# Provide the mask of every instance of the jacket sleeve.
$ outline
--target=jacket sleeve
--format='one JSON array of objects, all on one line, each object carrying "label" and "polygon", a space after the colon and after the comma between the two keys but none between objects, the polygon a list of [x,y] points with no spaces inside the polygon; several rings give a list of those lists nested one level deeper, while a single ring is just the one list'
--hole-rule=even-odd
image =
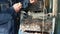
[{"label": "jacket sleeve", "polygon": [[7,23],[8,21],[12,19],[12,15],[14,18],[13,19],[17,16],[14,14],[16,14],[13,8],[14,7],[10,7],[10,8],[4,11],[1,11],[0,16],[0,25],[3,24]]},{"label": "jacket sleeve", "polygon": [[6,10],[1,12],[3,13],[7,13],[13,15],[17,14],[16,13],[14,9],[12,8],[14,7],[11,7]]},{"label": "jacket sleeve", "polygon": [[7,13],[11,14],[11,15],[15,13],[15,9],[14,11],[13,7],[11,7],[5,11],[7,11]]}]

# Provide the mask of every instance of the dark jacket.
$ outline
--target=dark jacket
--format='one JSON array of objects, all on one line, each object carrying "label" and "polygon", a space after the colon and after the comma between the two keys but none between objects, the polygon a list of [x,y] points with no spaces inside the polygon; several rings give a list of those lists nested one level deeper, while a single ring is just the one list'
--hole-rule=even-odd
[{"label": "dark jacket", "polygon": [[15,12],[12,6],[11,8],[10,5],[8,1],[9,0],[0,0],[0,6],[1,4],[0,9],[0,34],[15,34],[14,31],[15,33],[14,28],[14,22],[13,15],[15,15]]},{"label": "dark jacket", "polygon": [[[13,0],[12,3],[8,0],[0,0],[0,34],[16,34],[15,31],[16,33],[15,25],[16,27],[15,23],[16,24],[14,21],[16,14],[12,6],[15,2],[21,2],[23,4],[23,8],[26,8],[28,5],[28,0],[26,4],[25,2],[27,1],[23,0],[15,0],[17,1]],[[9,5],[4,5],[7,4]],[[2,5],[1,6],[1,4],[2,4]]]}]

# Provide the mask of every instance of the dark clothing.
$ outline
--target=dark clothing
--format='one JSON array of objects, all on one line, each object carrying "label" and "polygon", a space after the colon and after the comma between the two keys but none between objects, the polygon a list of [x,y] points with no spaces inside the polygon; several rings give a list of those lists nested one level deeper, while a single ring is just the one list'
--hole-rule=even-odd
[{"label": "dark clothing", "polygon": [[[23,5],[23,8],[26,8],[28,5],[28,0],[27,3],[23,4],[25,3],[22,3],[27,1],[23,0],[25,1],[21,0],[15,0],[17,1],[13,0],[12,1],[12,2],[9,0],[0,0],[0,34],[16,34],[16,26],[17,26],[15,22],[14,22],[16,15],[16,14],[12,6],[13,4],[17,2],[21,2]],[[24,2],[22,2],[22,1],[23,1]]]},{"label": "dark clothing", "polygon": [[14,29],[15,25],[14,27],[14,22],[13,15],[15,15],[15,11],[14,11],[13,7],[10,7],[10,2],[9,4],[8,0],[0,0],[0,34],[15,34],[14,31],[15,33]]}]

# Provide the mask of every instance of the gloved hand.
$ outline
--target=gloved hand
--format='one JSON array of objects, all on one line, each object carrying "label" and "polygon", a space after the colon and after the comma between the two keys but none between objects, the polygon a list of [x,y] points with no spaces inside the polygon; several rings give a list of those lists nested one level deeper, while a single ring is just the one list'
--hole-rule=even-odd
[{"label": "gloved hand", "polygon": [[13,7],[16,13],[17,13],[21,10],[22,6],[21,2],[14,4]]}]

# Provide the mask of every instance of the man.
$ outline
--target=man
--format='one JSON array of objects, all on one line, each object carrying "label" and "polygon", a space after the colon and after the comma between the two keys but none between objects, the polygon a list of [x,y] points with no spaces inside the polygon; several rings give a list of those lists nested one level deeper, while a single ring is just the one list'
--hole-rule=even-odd
[{"label": "man", "polygon": [[[20,2],[19,2],[15,4],[12,5],[14,6],[10,6],[10,3],[9,2],[11,1],[7,0],[0,0],[0,34],[16,34],[14,30],[15,28],[14,27],[15,23],[14,25],[14,20],[15,14],[19,12],[20,11],[22,7],[22,3]],[[29,0],[31,4],[35,4],[36,2],[36,0]],[[17,1],[18,1],[19,0],[17,0]],[[23,0],[21,0],[21,1],[22,1]]]}]

